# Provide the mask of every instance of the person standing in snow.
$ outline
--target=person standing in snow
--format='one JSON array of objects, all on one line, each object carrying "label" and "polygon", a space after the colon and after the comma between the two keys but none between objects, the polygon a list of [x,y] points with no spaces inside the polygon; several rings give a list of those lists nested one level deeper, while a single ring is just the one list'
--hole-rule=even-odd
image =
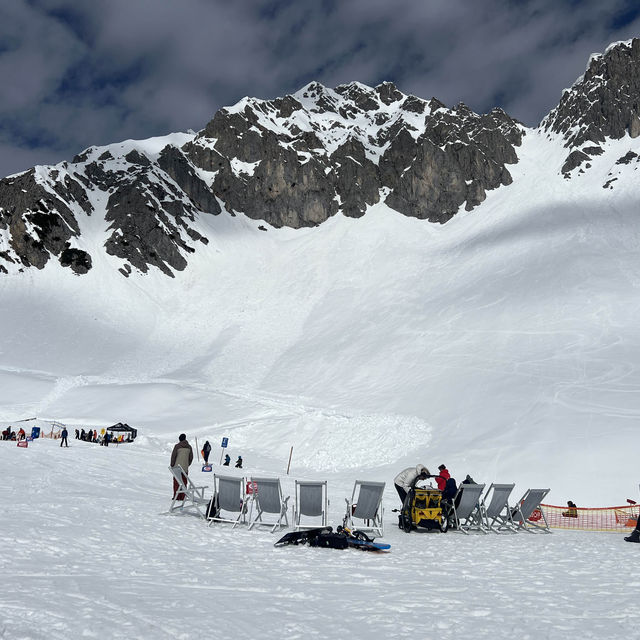
[{"label": "person standing in snow", "polygon": [[240,457],[239,455],[235,465],[235,468],[239,468],[242,469],[242,465],[243,463],[241,455]]},{"label": "person standing in snow", "polygon": [[67,427],[64,427],[61,433],[61,442],[60,446],[62,447],[64,442],[64,446],[68,447],[68,442],[67,440],[68,436],[68,432],[66,428]]},{"label": "person standing in snow", "polygon": [[435,478],[437,486],[440,491],[444,490],[446,486],[446,481],[451,477],[449,472],[444,464],[442,464],[438,467],[439,475]]},{"label": "person standing in snow", "polygon": [[203,456],[205,464],[208,465],[208,461],[211,450],[211,446],[208,440],[204,442],[204,445],[202,451]]},{"label": "person standing in snow", "polygon": [[[179,435],[179,442],[174,446],[171,457],[170,464],[171,467],[181,466],[183,473],[183,481],[186,482],[186,475],[188,475],[188,469],[193,460],[193,449],[186,439],[186,435],[184,433]],[[184,493],[180,493],[176,495],[178,488],[178,482],[174,477],[173,482],[173,494],[177,500],[184,500]]]},{"label": "person standing in snow", "polygon": [[429,470],[423,464],[419,464],[415,467],[409,467],[400,472],[394,479],[394,484],[403,505],[408,493],[415,485],[418,480],[424,480],[430,476]]}]

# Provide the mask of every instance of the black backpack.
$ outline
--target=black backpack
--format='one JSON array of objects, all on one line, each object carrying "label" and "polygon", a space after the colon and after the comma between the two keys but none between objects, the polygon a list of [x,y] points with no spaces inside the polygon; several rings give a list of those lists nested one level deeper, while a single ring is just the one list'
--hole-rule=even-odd
[{"label": "black backpack", "polygon": [[318,547],[338,549],[345,549],[349,547],[347,538],[344,534],[335,532],[328,532],[326,533],[320,533],[312,538],[309,539],[309,545],[312,547]]}]

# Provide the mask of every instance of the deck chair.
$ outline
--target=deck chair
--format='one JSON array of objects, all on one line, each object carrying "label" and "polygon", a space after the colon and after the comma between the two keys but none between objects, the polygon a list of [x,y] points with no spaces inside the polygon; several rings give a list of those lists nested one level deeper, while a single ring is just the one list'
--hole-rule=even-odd
[{"label": "deck chair", "polygon": [[[385,486],[385,482],[380,482],[356,480],[354,484],[351,500],[346,497],[347,509],[343,524],[347,528],[352,529],[356,528],[361,531],[370,531],[379,536],[383,536],[383,518],[384,510],[381,503]],[[354,525],[354,519],[362,520],[362,524]]]},{"label": "deck chair", "polygon": [[[508,499],[516,484],[497,484],[493,483],[489,488],[482,499],[481,508],[485,526],[488,530],[498,533],[505,531],[515,533],[517,528],[513,521],[511,513],[511,509],[508,504]],[[491,496],[490,500],[487,499]]]},{"label": "deck chair", "polygon": [[215,522],[224,522],[233,523],[233,529],[239,524],[246,522],[247,500],[245,492],[245,481],[243,477],[237,477],[214,474],[214,491],[213,506],[208,516],[209,526]]},{"label": "deck chair", "polygon": [[[209,499],[205,497],[204,493],[207,486],[196,486],[184,471],[180,465],[169,468],[173,477],[177,483],[177,488],[174,494],[169,511],[171,513],[180,510],[181,512],[190,511],[196,512],[202,519],[206,519],[206,512]],[[182,495],[182,500],[178,497]]]},{"label": "deck chair", "polygon": [[[543,511],[539,506],[551,489],[529,489],[523,496],[512,511],[511,515],[515,525],[518,529],[532,533],[538,531],[545,533],[551,533],[549,526]],[[544,522],[544,525],[536,523],[541,520]]]},{"label": "deck chair", "polygon": [[484,526],[480,504],[481,496],[486,484],[468,484],[462,483],[459,487],[453,502],[452,510],[456,529],[466,534],[473,530],[477,530],[485,533],[487,532]]},{"label": "deck chair", "polygon": [[[272,534],[275,530],[288,525],[287,512],[290,496],[287,496],[284,500],[279,478],[260,478],[252,477],[250,481],[254,488],[253,490],[249,520],[249,530],[256,525],[263,526],[270,526]],[[273,514],[276,522],[264,520],[263,517],[266,514]],[[254,517],[254,509],[256,513]],[[282,523],[283,519],[285,524]]]},{"label": "deck chair", "polygon": [[[295,481],[294,530],[309,529],[327,526],[328,518],[328,506],[327,481]],[[316,519],[313,523],[307,522],[303,524],[301,520],[303,516]]]}]

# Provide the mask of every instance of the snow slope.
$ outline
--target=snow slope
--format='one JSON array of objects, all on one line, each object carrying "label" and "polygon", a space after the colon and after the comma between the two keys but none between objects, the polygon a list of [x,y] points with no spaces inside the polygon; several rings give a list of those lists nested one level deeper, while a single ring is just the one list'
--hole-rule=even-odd
[{"label": "snow slope", "polygon": [[[444,460],[456,476],[550,486],[556,504],[571,498],[586,506],[624,502],[637,484],[638,349],[638,233],[634,165],[615,165],[615,160],[640,144],[628,138],[610,144],[587,175],[565,180],[559,172],[565,150],[536,131],[527,132],[511,186],[492,192],[476,211],[461,212],[443,227],[403,216],[380,204],[359,220],[337,216],[315,229],[259,231],[259,223],[239,216],[202,216],[196,229],[211,240],[172,281],[158,271],[125,279],[105,261],[80,278],[55,265],[0,279],[3,312],[0,317],[0,419],[14,420],[34,415],[96,426],[123,420],[171,441],[179,430],[216,439],[226,434],[245,456],[266,455],[282,461],[295,448],[294,464],[321,472],[351,468],[378,469],[390,481],[398,467],[420,461],[434,468]],[[613,189],[602,187],[614,169],[620,176]]]}]

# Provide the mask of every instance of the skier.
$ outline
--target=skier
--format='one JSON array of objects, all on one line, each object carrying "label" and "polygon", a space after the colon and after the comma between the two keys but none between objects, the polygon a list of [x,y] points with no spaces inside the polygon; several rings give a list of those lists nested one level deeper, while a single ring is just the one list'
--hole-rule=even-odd
[{"label": "skier", "polygon": [[241,455],[240,457],[239,455],[235,465],[235,468],[239,468],[242,469],[242,465],[243,463]]},{"label": "skier", "polygon": [[430,476],[429,470],[423,464],[419,464],[415,467],[409,467],[400,472],[394,479],[394,484],[403,505],[408,492],[413,488],[418,480],[423,480]]},{"label": "skier", "polygon": [[229,454],[227,454],[225,455],[225,459],[223,465],[224,466],[229,466],[231,458],[230,458]]},{"label": "skier", "polygon": [[64,446],[68,447],[68,442],[67,440],[68,436],[68,432],[66,428],[67,427],[64,427],[61,433],[61,442],[60,446],[62,447],[64,442]]},{"label": "skier", "polygon": [[208,461],[211,450],[211,446],[208,440],[206,440],[202,450],[202,454],[204,459],[204,463],[208,465]]}]

